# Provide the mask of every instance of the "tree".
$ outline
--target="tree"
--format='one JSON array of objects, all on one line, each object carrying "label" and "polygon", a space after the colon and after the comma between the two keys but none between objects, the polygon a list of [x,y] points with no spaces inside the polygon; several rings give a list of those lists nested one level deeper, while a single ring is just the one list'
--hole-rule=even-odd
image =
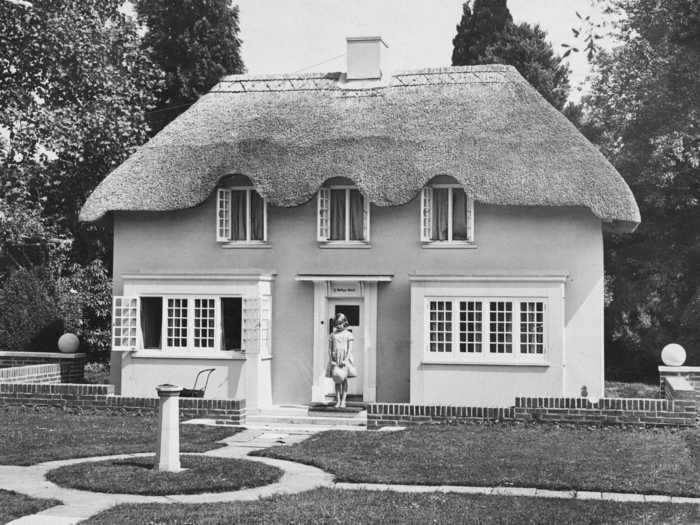
[{"label": "tree", "polygon": [[560,110],[565,106],[569,90],[569,69],[554,52],[550,43],[546,41],[547,33],[536,25],[534,27],[526,23],[514,24],[505,0],[474,0],[473,11],[468,1],[463,6],[463,14],[453,42],[454,47],[452,58],[453,65],[473,65],[493,63],[511,64],[553,105]]},{"label": "tree", "polygon": [[700,4],[692,0],[610,0],[602,3],[618,19],[613,32],[622,45],[611,52],[596,50],[593,61],[596,72],[589,96],[584,99],[585,124],[598,144],[629,184],[640,206],[643,222],[633,235],[606,236],[606,267],[612,300],[606,311],[607,334],[606,349],[608,362],[620,373],[637,369],[639,373],[653,377],[662,346],[674,341],[684,344],[689,354],[689,363],[700,364],[700,75]]},{"label": "tree", "polygon": [[149,136],[144,112],[155,105],[155,94],[163,75],[142,52],[136,24],[120,12],[121,0],[36,0],[29,4],[0,2],[0,99],[0,128],[9,132],[9,140],[0,163],[0,179],[5,207],[38,212],[54,227],[55,232],[69,238],[79,237],[78,211],[87,196],[110,170],[120,163]]},{"label": "tree", "polygon": [[231,0],[138,0],[136,4],[139,20],[148,28],[142,43],[152,59],[166,74],[164,89],[159,94],[158,108],[150,116],[150,122],[155,133],[185,110],[188,106],[212,88],[223,75],[244,72],[244,67],[240,54],[241,42],[239,38],[238,7],[231,7]]}]

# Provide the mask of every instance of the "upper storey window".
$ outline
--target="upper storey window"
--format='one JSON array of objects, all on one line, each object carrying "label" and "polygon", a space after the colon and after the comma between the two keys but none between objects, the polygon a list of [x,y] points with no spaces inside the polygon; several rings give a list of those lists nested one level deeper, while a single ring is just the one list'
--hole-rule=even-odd
[{"label": "upper storey window", "polygon": [[331,186],[319,189],[318,196],[317,231],[318,242],[352,243],[361,242],[367,243],[370,239],[369,230],[370,219],[369,213],[369,202],[358,189],[348,186]]},{"label": "upper storey window", "polygon": [[235,243],[261,243],[267,241],[267,202],[251,187],[219,188],[217,196],[217,241]]},{"label": "upper storey window", "polygon": [[474,206],[473,199],[466,194],[461,186],[449,184],[436,184],[425,187],[422,191],[421,200],[421,241],[427,243],[465,244],[474,242]]}]

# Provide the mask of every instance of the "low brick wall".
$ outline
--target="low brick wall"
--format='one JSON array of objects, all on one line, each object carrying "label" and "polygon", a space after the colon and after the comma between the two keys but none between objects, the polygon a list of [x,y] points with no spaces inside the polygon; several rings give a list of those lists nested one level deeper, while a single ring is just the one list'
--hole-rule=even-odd
[{"label": "low brick wall", "polygon": [[680,377],[684,378],[693,386],[695,393],[695,398],[696,402],[700,407],[700,367],[696,367],[682,366],[678,367],[662,366],[658,367],[662,397],[665,397],[665,378],[670,377]]},{"label": "low brick wall", "polygon": [[372,403],[367,406],[367,428],[372,429],[387,426],[406,425],[426,423],[444,423],[478,421],[502,421],[513,420],[513,408],[497,408],[442,405],[419,405],[404,403]]},{"label": "low brick wall", "polygon": [[60,364],[40,364],[36,365],[20,366],[0,369],[0,383],[62,383],[62,372]]},{"label": "low brick wall", "polygon": [[[158,414],[158,398],[127,397],[114,395],[114,385],[69,384],[19,383],[0,383],[0,405],[8,405],[32,407],[58,407],[64,409],[69,409],[115,413]],[[180,398],[180,415],[182,419],[201,418],[212,418],[229,421],[237,425],[245,423],[246,413],[246,405],[245,400],[185,398]]]},{"label": "low brick wall", "polygon": [[[53,382],[74,383],[81,382],[84,377],[84,369],[87,355],[81,353],[75,354],[50,353],[46,352],[16,352],[0,351],[0,382],[6,382],[23,374],[27,378],[21,382],[34,382],[41,375],[47,375],[41,382]],[[39,372],[34,366],[51,365],[57,367],[52,369],[47,368]],[[14,368],[20,368],[25,370],[13,373],[7,371]],[[56,370],[58,370],[58,379],[56,382]]]},{"label": "low brick wall", "polygon": [[671,378],[664,379],[665,399],[626,399],[606,398],[594,401],[589,398],[570,398],[548,397],[541,398],[521,397],[515,398],[515,406],[506,408],[491,408],[460,406],[429,406],[395,403],[374,403],[369,405],[367,411],[367,427],[373,429],[388,426],[428,423],[453,423],[475,421],[527,421],[561,423],[608,425],[632,424],[637,425],[691,427],[696,425],[698,414],[695,390],[690,382],[681,377]]}]

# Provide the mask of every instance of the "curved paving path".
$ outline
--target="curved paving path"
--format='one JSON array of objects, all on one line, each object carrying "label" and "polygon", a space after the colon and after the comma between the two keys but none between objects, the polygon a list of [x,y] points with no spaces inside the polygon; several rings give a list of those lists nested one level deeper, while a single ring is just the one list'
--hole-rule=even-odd
[{"label": "curved paving path", "polygon": [[[288,461],[247,455],[250,451],[285,442],[281,437],[288,437],[268,432],[245,431],[224,440],[225,447],[206,452],[202,455],[231,458],[243,458],[264,463],[281,469],[284,473],[278,482],[265,486],[235,491],[185,495],[157,496],[145,496],[125,494],[105,494],[60,487],[47,480],[44,475],[50,470],[66,465],[85,462],[145,456],[150,454],[129,454],[83,458],[46,462],[26,467],[14,466],[0,466],[0,488],[11,490],[34,497],[60,500],[64,503],[41,512],[12,521],[9,525],[72,525],[117,504],[128,503],[203,503],[249,501],[274,495],[298,493],[322,487],[329,487],[348,490],[366,490],[408,492],[412,493],[433,492],[541,497],[547,498],[633,502],[655,502],[700,504],[700,498],[690,498],[666,496],[584,491],[563,491],[521,487],[492,487],[437,485],[413,485],[334,482],[333,475],[311,466]],[[300,441],[314,432],[309,432],[293,437],[291,441]]]}]

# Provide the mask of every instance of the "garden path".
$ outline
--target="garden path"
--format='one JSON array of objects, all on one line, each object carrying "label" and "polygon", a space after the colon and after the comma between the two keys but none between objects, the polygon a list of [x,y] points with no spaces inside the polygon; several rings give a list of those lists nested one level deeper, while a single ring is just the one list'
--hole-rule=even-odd
[{"label": "garden path", "polygon": [[468,494],[485,494],[505,496],[527,496],[549,498],[630,502],[655,502],[700,504],[700,498],[675,497],[663,495],[650,495],[581,491],[563,491],[521,487],[476,487],[470,486],[375,484],[359,483],[335,483],[332,475],[312,466],[282,460],[260,457],[246,456],[250,451],[280,444],[290,444],[301,441],[319,430],[309,428],[301,428],[293,431],[281,431],[253,429],[244,431],[224,440],[225,447],[205,452],[203,455],[232,458],[245,458],[280,468],[284,473],[278,482],[265,486],[237,491],[201,494],[161,496],[148,496],[96,493],[60,487],[46,480],[45,475],[48,471],[66,465],[89,461],[129,458],[149,454],[129,454],[45,462],[27,467],[11,466],[0,466],[0,488],[14,491],[38,498],[51,498],[61,500],[63,504],[10,522],[11,525],[72,525],[112,506],[123,503],[196,503],[248,501],[279,494],[297,493],[323,487],[329,487],[348,490],[356,489],[405,492],[444,492]]}]

